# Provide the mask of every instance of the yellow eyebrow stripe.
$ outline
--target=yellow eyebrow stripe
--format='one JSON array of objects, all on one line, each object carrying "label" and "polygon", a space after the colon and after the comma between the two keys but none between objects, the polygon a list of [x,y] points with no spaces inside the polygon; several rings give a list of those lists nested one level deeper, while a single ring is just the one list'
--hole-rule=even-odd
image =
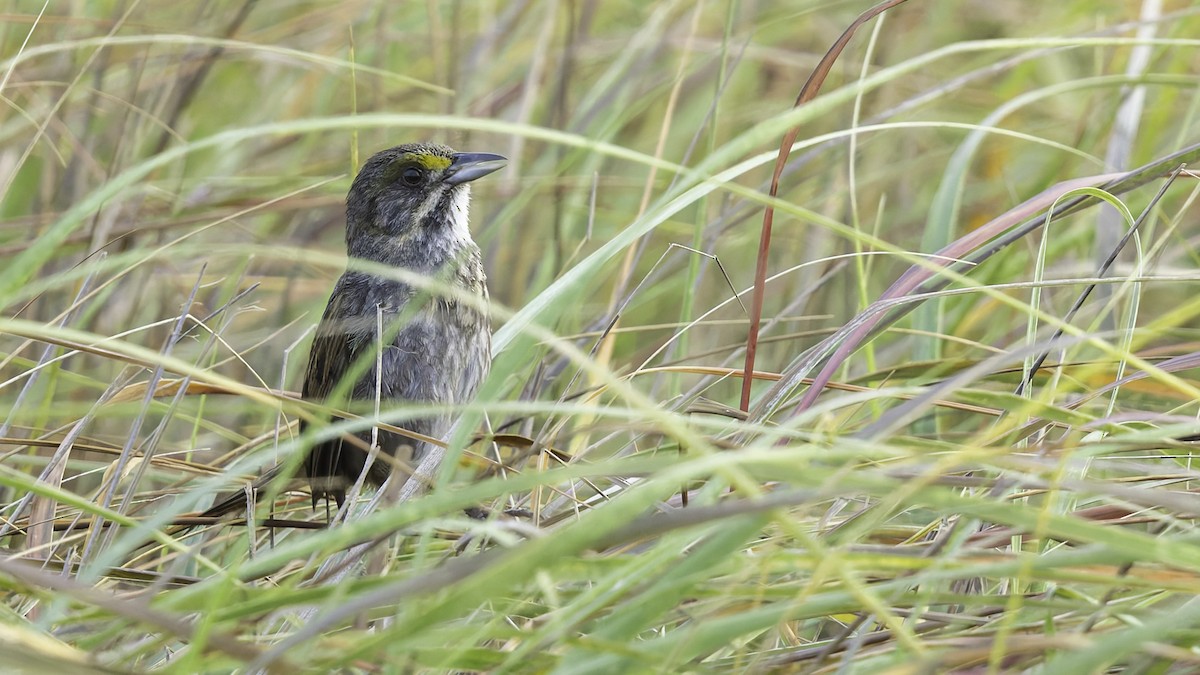
[{"label": "yellow eyebrow stripe", "polygon": [[430,171],[442,171],[449,167],[452,162],[450,158],[443,156],[424,153],[407,153],[402,156],[402,160],[415,163]]}]

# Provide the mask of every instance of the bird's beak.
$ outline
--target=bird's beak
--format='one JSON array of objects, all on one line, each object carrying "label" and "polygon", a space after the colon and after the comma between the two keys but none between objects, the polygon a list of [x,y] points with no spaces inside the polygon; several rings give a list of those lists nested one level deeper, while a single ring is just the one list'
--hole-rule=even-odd
[{"label": "bird's beak", "polygon": [[470,182],[496,171],[506,165],[508,159],[499,155],[488,153],[457,153],[452,156],[452,161],[443,178],[444,183],[454,185]]}]

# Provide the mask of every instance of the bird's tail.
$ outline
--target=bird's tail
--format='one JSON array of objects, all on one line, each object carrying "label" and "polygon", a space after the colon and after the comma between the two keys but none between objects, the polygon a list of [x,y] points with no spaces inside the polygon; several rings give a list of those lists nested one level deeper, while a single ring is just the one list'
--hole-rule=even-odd
[{"label": "bird's tail", "polygon": [[275,481],[282,472],[283,465],[278,465],[265,472],[248,486],[242,490],[234,492],[224,498],[219,500],[212,506],[199,515],[203,517],[217,517],[238,511],[240,509],[246,509],[248,504],[247,491],[255,504],[259,502],[266,491],[265,488]]}]

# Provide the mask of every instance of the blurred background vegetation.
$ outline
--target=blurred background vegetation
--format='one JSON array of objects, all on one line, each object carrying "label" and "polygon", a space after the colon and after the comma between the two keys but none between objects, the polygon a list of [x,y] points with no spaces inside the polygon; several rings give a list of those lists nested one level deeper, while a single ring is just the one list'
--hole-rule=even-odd
[{"label": "blurred background vegetation", "polygon": [[[1197,667],[1200,567],[1189,447],[1171,439],[1196,432],[1197,231],[1191,225],[1192,180],[1186,172],[1156,201],[1174,161],[1155,169],[1153,180],[988,251],[981,241],[946,255],[985,251],[959,278],[897,293],[913,313],[889,318],[853,353],[831,356],[901,275],[928,269],[930,255],[971,235],[1016,231],[1020,205],[1055,184],[1159,162],[1197,142],[1200,8],[1189,2],[913,0],[864,25],[832,68],[817,99],[792,109],[806,78],[867,2],[522,0],[398,2],[14,0],[0,10],[0,526],[1,643],[30,671],[309,669],[604,672],[753,670],[942,672],[951,669],[1172,672]],[[492,376],[449,447],[452,460],[430,495],[314,531],[327,515],[299,491],[280,496],[271,513],[285,529],[214,523],[173,526],[271,463],[297,457],[295,398],[312,328],[344,263],[344,195],[359,164],[378,149],[422,138],[510,157],[510,166],[474,186],[471,225],[488,267],[498,353]],[[737,413],[764,207],[775,205],[750,418]],[[799,126],[775,202],[766,194],[781,139]],[[824,363],[834,381],[809,402],[804,384]],[[1129,221],[1150,209],[1133,242],[1119,249]],[[462,515],[478,505],[494,514],[484,521]]]}]

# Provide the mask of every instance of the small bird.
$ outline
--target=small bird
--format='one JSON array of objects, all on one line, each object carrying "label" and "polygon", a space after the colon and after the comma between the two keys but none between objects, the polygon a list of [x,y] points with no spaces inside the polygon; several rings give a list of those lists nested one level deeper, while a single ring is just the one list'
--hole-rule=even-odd
[{"label": "small bird", "polygon": [[[381,399],[381,407],[402,402],[453,406],[471,401],[490,368],[490,331],[486,312],[450,297],[353,269],[353,262],[335,285],[313,340],[302,392],[304,398],[323,402],[340,387],[352,401]],[[377,153],[367,160],[353,182],[346,201],[346,244],[349,257],[403,269],[429,277],[480,299],[486,305],[488,294],[481,253],[468,231],[470,183],[505,166],[507,159],[491,153],[459,153],[439,144],[416,143],[397,146]],[[356,434],[364,443],[361,447],[340,437],[317,443],[302,463],[311,488],[314,509],[321,498],[332,498],[341,507],[348,489],[366,468],[372,433],[370,429]],[[428,449],[427,444],[380,429],[376,438],[381,451],[414,467]],[[448,411],[398,424],[405,429],[436,438],[444,437],[453,422]],[[371,463],[364,481],[378,487],[388,476],[393,464],[382,457]],[[244,507],[244,496],[236,494],[205,511],[204,516],[219,516]],[[384,343],[377,377],[380,313]],[[353,382],[341,383],[347,375],[358,374]]]}]

